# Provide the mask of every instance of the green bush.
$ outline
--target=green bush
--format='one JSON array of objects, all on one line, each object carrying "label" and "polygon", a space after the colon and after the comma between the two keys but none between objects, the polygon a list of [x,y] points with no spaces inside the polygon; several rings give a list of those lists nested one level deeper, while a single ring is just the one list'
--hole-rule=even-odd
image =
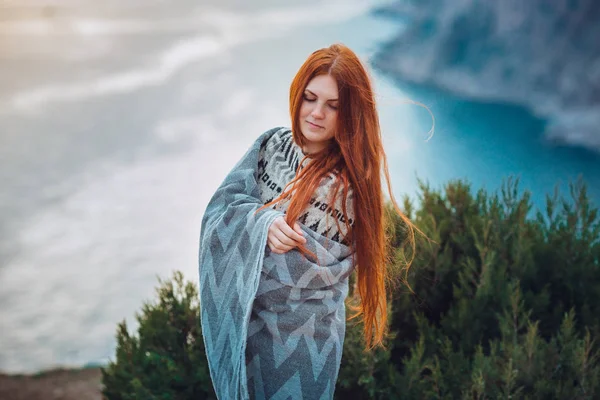
[{"label": "green bush", "polygon": [[[600,335],[600,223],[597,209],[591,206],[582,181],[570,185],[571,200],[558,199],[558,193],[547,197],[545,212],[534,211],[527,191],[519,196],[518,181],[509,180],[501,187],[500,194],[489,194],[482,190],[473,195],[468,184],[462,181],[447,183],[444,195],[421,183],[418,210],[405,198],[404,210],[432,241],[419,240],[416,258],[407,278],[413,293],[399,286],[390,305],[390,332],[386,348],[364,353],[360,325],[348,322],[341,369],[336,388],[336,399],[600,399],[600,355],[597,340]],[[176,273],[172,282],[161,282],[158,304],[145,304],[139,318],[138,337],[129,336],[124,322],[118,326],[116,360],[103,370],[104,395],[109,399],[191,399],[214,398],[200,332],[197,285],[184,282],[180,273]],[[389,216],[392,243],[399,245],[404,231],[400,218]],[[391,255],[395,261],[405,258],[404,249],[395,248]]]},{"label": "green bush", "polygon": [[216,399],[211,382],[201,333],[197,285],[185,282],[181,272],[175,272],[171,281],[161,282],[157,290],[158,302],[144,304],[141,314],[136,315],[139,325],[137,337],[130,335],[124,321],[118,325],[116,359],[103,369],[102,374],[104,388],[103,395],[109,400],[160,400]]},{"label": "green bush", "polygon": [[[571,201],[559,200],[558,193],[547,197],[545,212],[533,212],[528,193],[518,194],[518,182],[509,179],[498,194],[489,195],[481,189],[475,196],[471,195],[469,185],[459,181],[447,184],[444,196],[421,183],[421,208],[409,217],[435,242],[420,241],[416,259],[407,279],[415,293],[399,292],[394,296],[390,329],[394,334],[390,360],[397,368],[400,377],[395,380],[395,396],[382,398],[423,399],[481,399],[485,398],[542,399],[600,399],[600,368],[597,342],[600,331],[600,226],[597,209],[590,205],[585,186],[581,181],[570,185]],[[393,220],[397,232],[402,232],[400,219]],[[412,205],[405,200],[405,209],[412,210]]]}]

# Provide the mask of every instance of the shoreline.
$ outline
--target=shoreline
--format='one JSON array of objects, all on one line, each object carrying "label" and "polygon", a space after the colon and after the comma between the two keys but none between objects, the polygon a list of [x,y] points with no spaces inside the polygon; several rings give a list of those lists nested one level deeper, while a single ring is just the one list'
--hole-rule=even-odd
[{"label": "shoreline", "polygon": [[8,374],[0,371],[0,398],[7,400],[50,400],[54,399],[69,400],[102,400],[102,381],[101,367],[95,366],[93,367],[71,368],[57,368],[30,374]]}]

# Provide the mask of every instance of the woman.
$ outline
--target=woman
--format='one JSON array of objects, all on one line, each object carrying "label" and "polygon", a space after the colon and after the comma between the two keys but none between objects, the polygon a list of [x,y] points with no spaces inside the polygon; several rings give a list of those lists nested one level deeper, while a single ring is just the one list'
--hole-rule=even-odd
[{"label": "woman", "polygon": [[[332,398],[340,365],[345,329],[345,300],[348,293],[348,277],[356,268],[358,305],[356,315],[363,319],[366,348],[382,344],[387,325],[386,272],[386,241],[384,229],[384,202],[380,172],[384,171],[390,193],[389,178],[372,88],[367,72],[356,55],[344,45],[336,44],[312,53],[295,76],[290,91],[291,129],[275,128],[261,135],[230,173],[210,201],[203,219],[200,247],[200,282],[203,335],[213,384],[219,398],[313,399]],[[407,242],[414,248],[414,227],[398,208],[392,196],[392,201],[407,227]]]}]

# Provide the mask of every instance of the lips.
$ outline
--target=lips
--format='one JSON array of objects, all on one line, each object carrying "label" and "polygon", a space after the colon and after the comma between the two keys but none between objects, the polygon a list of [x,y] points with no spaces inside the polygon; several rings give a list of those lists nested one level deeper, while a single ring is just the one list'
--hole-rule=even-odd
[{"label": "lips", "polygon": [[315,128],[322,129],[323,129],[323,127],[319,125],[313,123],[309,121],[306,121],[309,125]]}]

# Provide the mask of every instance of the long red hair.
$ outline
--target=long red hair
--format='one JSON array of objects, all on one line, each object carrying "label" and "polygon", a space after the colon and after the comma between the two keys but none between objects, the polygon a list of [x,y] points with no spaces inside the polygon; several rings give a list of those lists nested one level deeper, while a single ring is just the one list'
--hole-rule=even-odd
[{"label": "long red hair", "polygon": [[[346,240],[353,248],[357,272],[358,306],[354,308],[355,313],[351,318],[362,317],[366,347],[370,349],[377,345],[381,345],[387,331],[387,291],[386,284],[389,280],[387,241],[385,230],[385,210],[381,176],[383,170],[389,194],[395,209],[405,224],[407,232],[407,242],[412,248],[412,258],[406,262],[405,268],[409,268],[415,253],[414,231],[418,230],[401,211],[392,194],[386,156],[384,152],[372,84],[366,69],[353,51],[341,44],[335,44],[327,48],[320,49],[312,53],[300,68],[291,84],[290,93],[290,110],[293,140],[301,147],[306,143],[300,128],[300,109],[306,87],[315,76],[328,74],[336,80],[338,87],[338,119],[334,138],[327,147],[318,153],[311,154],[312,161],[298,171],[297,176],[288,184],[279,197],[273,200],[269,205],[285,200],[289,201],[285,220],[291,227],[296,222],[323,178],[335,171],[338,178],[332,192],[332,198],[336,197],[341,189],[342,199],[342,209],[346,223]],[[350,229],[346,203],[349,187],[353,189],[354,226]]]}]

